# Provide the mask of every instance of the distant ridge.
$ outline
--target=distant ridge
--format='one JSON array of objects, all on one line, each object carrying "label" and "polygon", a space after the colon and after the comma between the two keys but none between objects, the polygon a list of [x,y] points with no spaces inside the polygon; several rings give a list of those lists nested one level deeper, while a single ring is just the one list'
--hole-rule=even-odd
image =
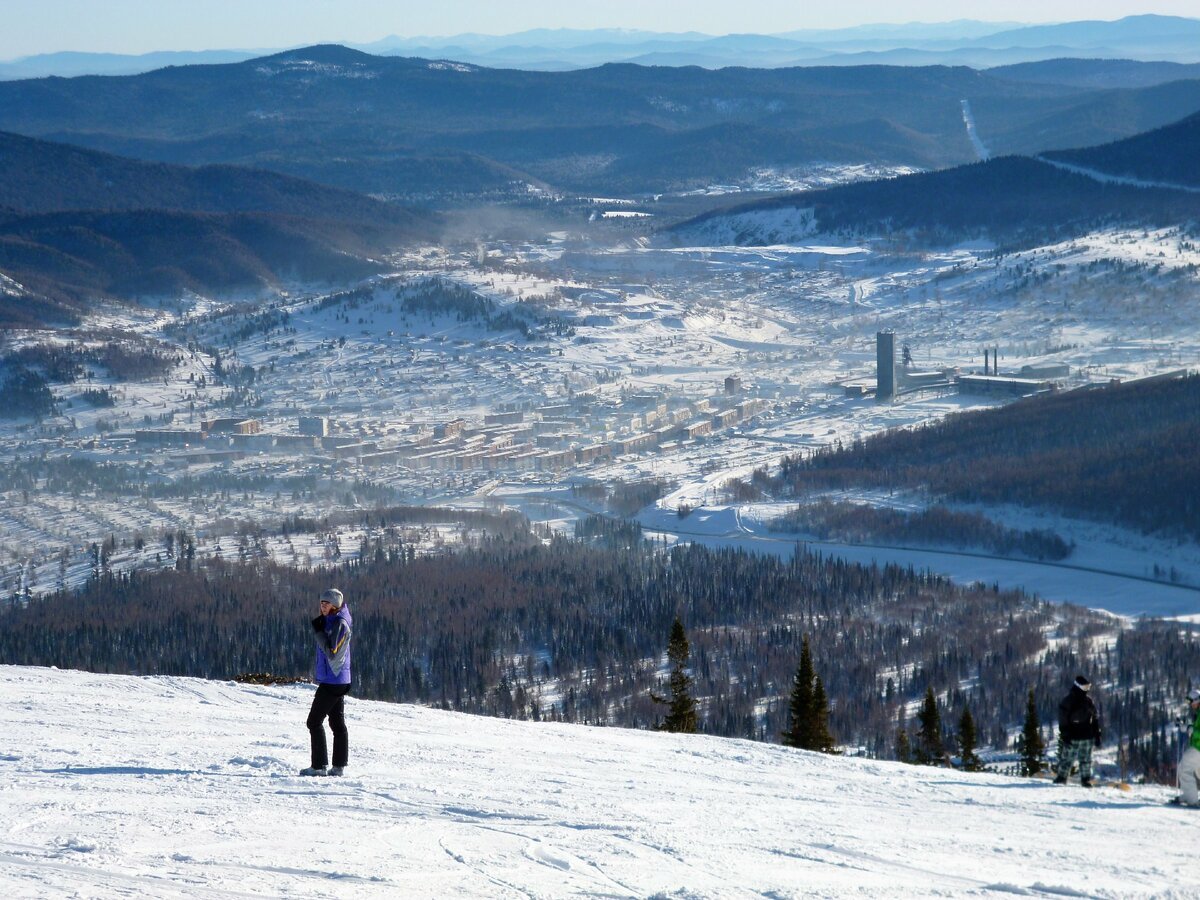
[{"label": "distant ridge", "polygon": [[975,42],[992,46],[1008,46],[1017,47],[1071,45],[1083,49],[1120,43],[1150,51],[1170,52],[1195,48],[1200,38],[1200,18],[1144,14],[1128,16],[1115,20],[1084,20],[1054,24],[1030,25],[977,38]]},{"label": "distant ridge", "polygon": [[988,70],[988,74],[1013,81],[1102,89],[1148,87],[1175,81],[1200,78],[1200,63],[1153,62],[1124,59],[1099,59],[1057,58],[1048,60],[995,67]]},{"label": "distant ridge", "polygon": [[416,226],[420,218],[402,207],[384,203],[359,194],[268,171],[227,165],[214,165],[197,168],[141,161],[65,144],[0,131],[0,161],[7,175],[0,180],[0,206],[21,212],[41,213],[75,209],[111,210],[160,209],[195,212],[257,212],[354,222]]},{"label": "distant ridge", "polygon": [[420,202],[501,193],[527,197],[529,185],[568,192],[642,194],[684,191],[745,179],[753,168],[877,164],[939,169],[976,158],[962,122],[962,101],[969,100],[983,140],[994,153],[1032,153],[1123,138],[1200,110],[1200,80],[1135,89],[1099,90],[1005,79],[962,66],[754,68],[654,68],[621,63],[559,74],[487,68],[443,60],[375,56],[337,45],[317,45],[232,64],[177,67],[134,76],[0,82],[0,129],[143,159],[191,165],[230,164],[268,169],[357,191]]},{"label": "distant ridge", "polygon": [[[800,65],[854,65],[875,62],[902,65],[955,64],[989,67],[1062,57],[1089,58],[1097,57],[1200,62],[1200,43],[1195,38],[1196,18],[1144,14],[1111,21],[1078,21],[1046,26],[970,20],[928,23],[872,24],[834,29],[804,29],[775,34],[749,33],[717,35],[694,32],[664,32],[609,28],[585,29],[534,29],[505,35],[461,34],[446,36],[387,37],[350,46],[370,54],[450,60],[495,68],[514,68],[529,71],[571,71],[619,61],[668,66],[697,65],[715,69],[733,66],[773,68]],[[281,50],[219,49],[199,51],[163,51],[138,55],[77,52],[46,53],[0,63],[0,80],[61,76],[139,74],[168,66],[207,65],[268,56]]]},{"label": "distant ridge", "polygon": [[[713,210],[676,226],[667,233],[674,240],[745,244],[765,244],[798,241],[813,234],[892,235],[937,244],[984,238],[1007,244],[1048,242],[1107,225],[1171,225],[1200,219],[1200,192],[1172,188],[1170,184],[1200,186],[1200,114],[1171,125],[1121,142],[1099,147],[1045,154],[1049,160],[1071,163],[1095,173],[1069,171],[1029,157],[1007,156],[971,165],[772,198]],[[1136,186],[1104,178],[1103,173],[1167,184]]]},{"label": "distant ridge", "polygon": [[97,298],[134,299],[147,296],[177,296],[184,291],[218,295],[233,290],[257,291],[290,280],[332,283],[360,279],[381,269],[374,256],[405,241],[436,236],[441,223],[438,217],[277,173],[228,166],[186,167],[143,162],[66,145],[0,132],[0,162],[8,176],[0,181],[0,271],[22,287],[20,294],[0,293],[0,327],[74,321]]},{"label": "distant ridge", "polygon": [[1047,157],[1116,176],[1122,176],[1149,182],[1173,183],[1200,188],[1200,113],[1176,123],[1123,140],[1100,146],[1047,153]]}]

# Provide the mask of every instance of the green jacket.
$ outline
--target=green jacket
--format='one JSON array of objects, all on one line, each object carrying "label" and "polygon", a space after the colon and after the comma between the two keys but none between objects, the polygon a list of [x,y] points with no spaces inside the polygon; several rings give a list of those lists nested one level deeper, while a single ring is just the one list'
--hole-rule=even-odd
[{"label": "green jacket", "polygon": [[1190,746],[1200,751],[1200,711],[1198,711],[1194,722],[1191,729]]}]

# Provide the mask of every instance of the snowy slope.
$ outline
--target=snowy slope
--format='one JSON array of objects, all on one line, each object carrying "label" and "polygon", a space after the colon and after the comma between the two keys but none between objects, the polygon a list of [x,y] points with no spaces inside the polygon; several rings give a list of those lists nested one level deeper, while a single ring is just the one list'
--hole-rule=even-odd
[{"label": "snowy slope", "polygon": [[410,706],[350,701],[352,765],[345,779],[300,779],[292,773],[305,763],[310,686],[260,688],[180,678],[137,678],[0,666],[0,881],[9,896],[597,897],[1089,896],[1199,896],[1193,860],[1200,813],[1162,806],[1167,789],[1055,788],[1048,783],[816,755],[742,741],[476,718]]}]

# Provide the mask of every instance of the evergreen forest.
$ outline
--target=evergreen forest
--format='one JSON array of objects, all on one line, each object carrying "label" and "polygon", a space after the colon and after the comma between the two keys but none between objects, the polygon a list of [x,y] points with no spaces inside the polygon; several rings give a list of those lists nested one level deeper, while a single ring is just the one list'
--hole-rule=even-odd
[{"label": "evergreen forest", "polygon": [[[1123,622],[1076,607],[1061,607],[981,584],[961,587],[937,576],[898,567],[867,568],[797,550],[789,559],[683,545],[669,550],[648,541],[542,539],[513,529],[471,548],[433,558],[378,543],[357,560],[307,571],[266,561],[203,563],[181,554],[175,570],[114,575],[100,569],[86,587],[37,599],[15,598],[0,608],[0,662],[118,673],[187,675],[225,680],[256,672],[278,678],[306,677],[314,664],[307,630],[319,591],[334,584],[344,591],[355,620],[354,667],[357,697],[427,704],[484,715],[639,728],[660,724],[671,672],[695,700],[695,731],[775,742],[792,728],[791,695],[806,636],[816,679],[828,702],[828,729],[844,752],[894,757],[898,734],[932,694],[943,722],[957,724],[969,706],[980,748],[1011,749],[1033,690],[1048,739],[1059,699],[1077,672],[1087,672],[1096,683],[1108,740],[1120,740],[1131,772],[1168,778],[1175,756],[1174,708],[1200,665],[1200,641],[1179,623]],[[676,620],[687,629],[687,669],[666,653]]]},{"label": "evergreen forest", "polygon": [[1078,389],[1030,398],[988,411],[961,413],[916,428],[893,430],[845,445],[784,459],[778,474],[755,482],[778,496],[803,496],[812,491],[864,486],[888,488],[925,488],[937,496],[965,502],[1018,504],[1200,540],[1200,452],[1200,375],[1193,375]]}]

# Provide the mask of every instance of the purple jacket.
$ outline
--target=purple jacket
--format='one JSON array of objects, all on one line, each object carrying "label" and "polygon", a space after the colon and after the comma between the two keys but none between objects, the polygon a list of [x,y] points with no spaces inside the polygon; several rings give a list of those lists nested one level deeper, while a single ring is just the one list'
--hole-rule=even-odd
[{"label": "purple jacket", "polygon": [[337,612],[325,616],[325,629],[323,633],[314,632],[316,647],[316,681],[320,684],[351,685],[351,654],[352,620],[347,605],[343,605]]}]

